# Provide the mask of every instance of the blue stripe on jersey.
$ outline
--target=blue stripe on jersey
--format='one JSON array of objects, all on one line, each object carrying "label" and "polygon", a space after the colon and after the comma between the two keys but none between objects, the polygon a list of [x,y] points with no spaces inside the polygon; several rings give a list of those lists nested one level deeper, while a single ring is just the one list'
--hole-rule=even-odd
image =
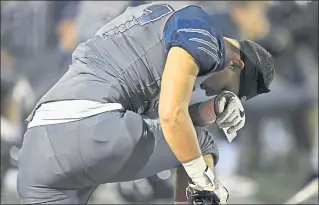
[{"label": "blue stripe on jersey", "polygon": [[217,72],[223,69],[225,61],[225,54],[224,43],[222,35],[215,30],[212,23],[211,18],[204,10],[197,6],[190,6],[178,11],[172,15],[166,24],[164,30],[164,41],[167,52],[172,46],[178,46],[186,50],[196,61],[199,67],[199,76],[213,71]]}]

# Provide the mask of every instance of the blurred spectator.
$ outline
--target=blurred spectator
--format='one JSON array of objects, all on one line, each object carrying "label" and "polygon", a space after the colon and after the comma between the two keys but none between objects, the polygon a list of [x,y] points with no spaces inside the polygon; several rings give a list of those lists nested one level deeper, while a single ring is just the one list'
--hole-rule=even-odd
[{"label": "blurred spectator", "polygon": [[30,55],[41,52],[46,47],[50,44],[51,40],[51,32],[48,15],[48,2],[44,1],[6,1],[1,4],[1,44],[7,48],[13,55]]},{"label": "blurred spectator", "polygon": [[[80,43],[85,41],[94,36],[95,32],[106,23],[110,21],[114,18],[122,13],[127,7],[131,5],[131,1],[82,1],[79,7],[78,13],[75,20],[74,39],[76,45]],[[136,2],[134,1],[136,5],[136,3],[140,3],[140,1]]]},{"label": "blurred spectator", "polygon": [[[277,68],[277,73],[282,78],[289,88],[290,92],[297,89],[304,89],[299,95],[299,107],[295,108],[291,119],[293,124],[294,133],[301,152],[306,153],[306,160],[311,161],[311,151],[314,144],[312,139],[318,137],[313,131],[317,125],[312,123],[314,121],[311,113],[316,112],[318,106],[317,102],[318,98],[317,87],[318,89],[318,1],[312,1],[301,4],[297,2],[279,2],[269,10],[269,18],[272,25],[272,32],[260,42],[265,47],[273,53],[276,59]],[[318,174],[316,170],[304,170],[311,173],[309,175]],[[310,163],[308,161],[308,168]]]},{"label": "blurred spectator", "polygon": [[215,13],[227,12],[229,11],[229,7],[230,5],[229,1],[197,1],[199,6],[201,6],[207,13],[211,15]]},{"label": "blurred spectator", "polygon": [[272,26],[272,32],[262,40],[260,41],[276,58],[277,67],[281,68],[277,72],[279,75],[293,84],[307,84],[308,78],[312,81],[315,80],[310,76],[315,76],[313,72],[317,72],[318,48],[318,2],[314,1],[308,4],[301,5],[291,1],[283,3],[279,2],[276,6],[272,6],[269,11],[268,16]]},{"label": "blurred spectator", "polygon": [[6,177],[9,172],[13,170],[17,171],[16,164],[17,166],[17,157],[18,148],[22,142],[22,137],[25,130],[24,118],[33,106],[35,102],[34,94],[27,80],[18,74],[14,68],[15,63],[13,58],[8,51],[1,47],[1,187],[5,189],[4,184]]},{"label": "blurred spectator", "polygon": [[269,32],[269,23],[266,16],[268,5],[266,1],[229,1],[228,3],[229,5],[227,10],[223,10],[216,12],[212,14],[212,19],[214,23],[222,32],[224,36],[237,39],[249,39],[254,40],[262,38]]},{"label": "blurred spectator", "polygon": [[10,94],[12,90],[16,80],[15,81],[15,76],[13,71],[13,67],[14,63],[13,59],[9,52],[8,52],[3,48],[1,48],[1,113],[5,112],[4,111],[3,105],[4,107],[4,101],[8,98],[9,92]]},{"label": "blurred spectator", "polygon": [[76,1],[57,1],[52,5],[53,7],[51,11],[54,14],[56,25],[57,23],[56,30],[58,40],[57,44],[60,51],[65,58],[68,58],[69,53],[73,50],[75,44],[74,33],[74,22],[76,17],[78,13],[79,7],[84,2]]},{"label": "blurred spectator", "polygon": [[1,8],[4,12],[1,13],[2,28],[1,39],[2,46],[9,50],[12,55],[16,60],[15,67],[16,72],[28,79],[35,93],[37,99],[43,96],[48,90],[64,73],[68,68],[67,62],[69,59],[69,54],[65,55],[64,48],[65,42],[68,42],[70,38],[69,33],[70,22],[76,14],[78,1],[49,1],[41,2],[33,1],[27,2],[12,1],[8,2],[4,2]]}]

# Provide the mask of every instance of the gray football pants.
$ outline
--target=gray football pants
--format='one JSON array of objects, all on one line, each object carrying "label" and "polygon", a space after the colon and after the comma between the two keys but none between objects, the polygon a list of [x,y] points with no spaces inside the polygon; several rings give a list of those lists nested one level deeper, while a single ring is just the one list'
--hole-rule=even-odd
[{"label": "gray football pants", "polygon": [[[110,111],[78,121],[30,128],[25,134],[23,145],[19,154],[18,191],[22,204],[85,204],[97,186],[104,183],[130,181],[151,176],[162,171],[178,167],[180,164],[168,146],[163,136],[158,120],[147,119],[133,112]],[[195,128],[203,155],[212,154],[216,163],[218,159],[217,147],[211,134],[203,128]]]}]

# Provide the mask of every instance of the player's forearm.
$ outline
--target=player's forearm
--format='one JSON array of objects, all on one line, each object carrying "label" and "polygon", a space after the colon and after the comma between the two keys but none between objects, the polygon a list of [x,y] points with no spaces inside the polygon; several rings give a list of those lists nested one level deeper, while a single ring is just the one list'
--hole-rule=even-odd
[{"label": "player's forearm", "polygon": [[178,108],[174,110],[176,111],[171,112],[170,116],[164,116],[160,117],[161,124],[164,136],[168,144],[175,155],[180,162],[184,163],[200,157],[201,155],[199,144],[197,138],[195,129],[194,129],[192,121],[188,113],[187,108]]},{"label": "player's forearm", "polygon": [[189,113],[192,120],[194,126],[199,126],[203,127],[211,124],[215,122],[216,118],[216,116],[214,110],[214,98],[204,102],[202,102],[194,104],[189,107]]}]

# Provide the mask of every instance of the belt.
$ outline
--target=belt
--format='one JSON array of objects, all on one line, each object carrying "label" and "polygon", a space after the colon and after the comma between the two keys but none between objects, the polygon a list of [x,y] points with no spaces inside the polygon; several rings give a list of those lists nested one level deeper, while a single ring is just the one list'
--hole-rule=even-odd
[{"label": "belt", "polygon": [[76,121],[99,114],[106,112],[117,110],[124,110],[123,106],[118,103],[102,103],[93,101],[83,100],[74,100],[70,101],[60,101],[47,103],[43,104],[36,110],[34,115],[31,121],[28,125],[28,129],[32,127],[44,125],[56,124]]}]

